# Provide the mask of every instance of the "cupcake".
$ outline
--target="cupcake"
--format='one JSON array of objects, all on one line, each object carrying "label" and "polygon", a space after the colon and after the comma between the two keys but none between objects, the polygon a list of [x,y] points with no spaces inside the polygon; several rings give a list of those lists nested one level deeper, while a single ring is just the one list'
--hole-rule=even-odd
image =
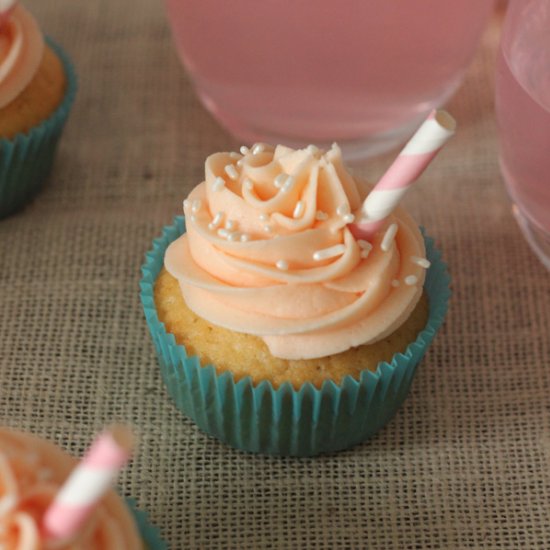
[{"label": "cupcake", "polygon": [[357,236],[350,226],[370,187],[347,172],[336,144],[326,153],[313,146],[300,150],[260,144],[237,153],[216,153],[206,160],[205,181],[198,185],[184,202],[185,221],[181,217],[156,240],[143,269],[142,300],[166,385],[177,405],[205,431],[240,449],[273,454],[310,455],[346,448],[371,436],[393,416],[407,394],[417,364],[443,320],[448,296],[448,276],[431,239],[425,237],[411,217],[401,208],[396,208],[368,241]]},{"label": "cupcake", "polygon": [[52,41],[44,38],[33,16],[21,5],[13,5],[7,10],[0,5],[0,218],[7,216],[21,207],[32,198],[42,185],[50,171],[56,146],[75,96],[76,81],[71,64],[62,49]]},{"label": "cupcake", "polygon": [[[139,549],[160,550],[166,548],[154,527],[150,525],[144,513],[136,510],[132,502],[127,504],[112,490],[104,496],[92,517],[80,534],[66,543],[51,543],[46,541],[42,524],[42,517],[57,492],[77,463],[75,459],[47,441],[26,433],[0,428],[0,547],[9,550],[15,549],[36,550],[43,548],[55,548],[59,550],[134,550]],[[70,509],[64,513],[69,517]]]}]

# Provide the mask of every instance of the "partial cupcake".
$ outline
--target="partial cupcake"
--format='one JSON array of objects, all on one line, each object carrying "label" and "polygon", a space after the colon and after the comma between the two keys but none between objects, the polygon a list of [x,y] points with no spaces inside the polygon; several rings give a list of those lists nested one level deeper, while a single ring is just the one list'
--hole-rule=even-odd
[{"label": "partial cupcake", "polygon": [[[44,523],[45,514],[50,510],[62,487],[78,464],[76,460],[51,443],[29,434],[0,427],[0,546],[7,550],[38,550],[42,548],[55,548],[59,550],[133,550],[141,549],[161,550],[166,548],[154,527],[149,524],[144,513],[136,511],[130,502],[130,508],[112,489],[103,497],[79,532],[72,535],[65,540],[54,540],[48,535]],[[94,483],[85,482],[76,495],[71,495],[58,505],[57,510],[62,522],[78,522],[86,512],[80,503],[87,496],[86,491],[95,493],[102,482],[101,468],[113,458],[113,450],[107,446],[107,453],[103,452],[100,463],[92,474]],[[80,475],[81,482],[85,476]]]},{"label": "partial cupcake", "polygon": [[45,40],[34,17],[23,7],[9,1],[0,14],[0,218],[15,212],[33,197],[49,174],[57,143],[65,123],[76,92],[76,80],[72,66],[65,53],[52,40]]},{"label": "partial cupcake", "polygon": [[[241,449],[278,454],[310,455],[345,448],[370,436],[389,420],[406,396],[417,365],[442,322],[449,296],[447,271],[432,241],[424,236],[412,218],[395,203],[374,210],[385,214],[359,220],[367,196],[380,194],[347,172],[337,145],[324,152],[313,146],[300,150],[259,144],[240,153],[216,153],[206,160],[205,177],[184,202],[185,221],[179,218],[155,243],[143,269],[142,300],[167,386],[179,407],[209,433]],[[382,201],[395,201],[400,192],[395,181],[391,191],[381,194]],[[419,176],[418,160],[417,165],[409,174]],[[419,161],[426,162],[425,151]]]}]

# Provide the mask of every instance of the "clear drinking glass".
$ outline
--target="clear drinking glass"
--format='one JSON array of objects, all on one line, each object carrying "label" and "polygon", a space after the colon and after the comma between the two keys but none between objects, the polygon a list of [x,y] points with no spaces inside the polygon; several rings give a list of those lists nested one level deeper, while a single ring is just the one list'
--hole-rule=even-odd
[{"label": "clear drinking glass", "polygon": [[260,141],[302,146],[309,143],[326,146],[338,140],[348,159],[375,154],[399,144],[425,119],[430,110],[443,104],[457,88],[473,55],[493,6],[493,0],[347,0],[339,2],[332,0],[165,0],[177,49],[204,105],[227,129],[245,143]]},{"label": "clear drinking glass", "polygon": [[496,109],[499,126],[500,146],[500,167],[509,193],[514,203],[514,212],[520,227],[529,243],[546,267],[550,270],[550,0],[515,0],[510,2],[504,26],[498,60],[496,80]]}]

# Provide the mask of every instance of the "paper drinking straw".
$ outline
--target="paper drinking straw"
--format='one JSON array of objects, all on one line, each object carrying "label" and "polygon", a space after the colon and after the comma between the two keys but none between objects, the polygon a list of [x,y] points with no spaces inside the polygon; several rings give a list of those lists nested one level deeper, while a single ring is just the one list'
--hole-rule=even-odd
[{"label": "paper drinking straw", "polygon": [[442,110],[432,112],[409,141],[393,163],[366,198],[354,223],[349,225],[354,236],[371,241],[373,236],[384,224],[385,220],[395,208],[411,186],[416,181],[443,146],[454,133],[456,128],[456,122],[450,114]]},{"label": "paper drinking straw", "polygon": [[74,469],[44,514],[42,527],[45,535],[51,542],[64,541],[72,538],[78,533],[97,506],[98,502],[109,489],[119,472],[129,459],[135,442],[134,436],[129,428],[117,425],[106,430],[98,436],[80,463]]}]

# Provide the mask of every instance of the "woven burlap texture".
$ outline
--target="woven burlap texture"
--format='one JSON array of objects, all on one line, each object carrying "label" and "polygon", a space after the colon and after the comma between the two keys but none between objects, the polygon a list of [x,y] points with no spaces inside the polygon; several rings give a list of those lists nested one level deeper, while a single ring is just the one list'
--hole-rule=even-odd
[{"label": "woven burlap texture", "polygon": [[[260,457],[239,453],[205,436],[173,407],[163,386],[138,298],[139,266],[154,237],[181,211],[181,201],[203,175],[203,159],[214,150],[234,150],[238,146],[200,106],[174,52],[162,8],[157,0],[84,1],[28,2],[47,32],[63,45],[74,59],[81,87],[47,188],[24,212],[0,222],[0,422],[45,436],[75,453],[81,453],[98,427],[117,419],[134,422],[141,435],[139,454],[121,477],[122,492],[134,496],[174,549],[353,548],[550,548],[550,277],[529,251],[514,222],[498,170],[496,132],[493,114],[493,67],[499,25],[490,28],[461,89],[448,106],[461,125],[457,136],[406,200],[413,214],[438,240],[453,277],[453,297],[447,321],[418,372],[410,396],[394,420],[370,442],[340,454],[304,460]],[[389,164],[389,155],[361,170],[374,178]]]}]

